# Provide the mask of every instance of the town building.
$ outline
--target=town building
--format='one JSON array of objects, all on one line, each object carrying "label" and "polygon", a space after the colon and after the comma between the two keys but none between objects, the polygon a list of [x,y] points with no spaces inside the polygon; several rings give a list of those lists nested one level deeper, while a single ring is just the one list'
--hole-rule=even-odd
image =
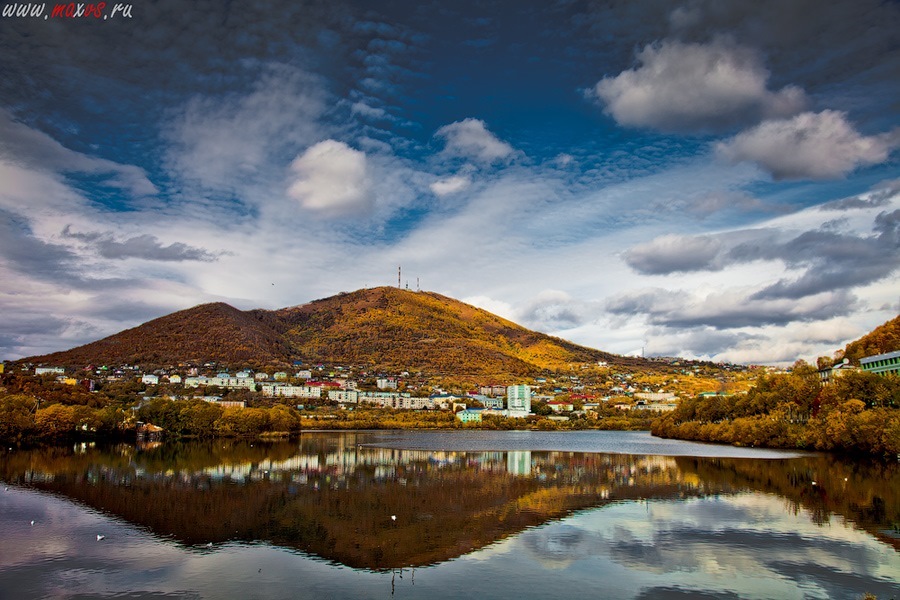
[{"label": "town building", "polygon": [[359,394],[357,390],[332,390],[327,392],[329,401],[335,401],[341,403],[357,403]]},{"label": "town building", "polygon": [[895,374],[900,374],[900,350],[887,353],[881,354],[864,358],[860,360],[860,365],[863,370],[880,375],[891,373]]},{"label": "town building", "polygon": [[512,417],[524,417],[531,413],[531,388],[525,384],[507,386],[507,409]]},{"label": "town building", "polygon": [[857,371],[859,369],[849,364],[849,359],[845,359],[841,362],[832,366],[823,368],[818,371],[821,383],[824,385],[829,383],[836,378],[851,372]]},{"label": "town building", "polygon": [[314,399],[321,399],[322,391],[322,385],[301,385],[299,386],[285,385],[279,383],[261,384],[261,391],[265,397],[284,397]]},{"label": "town building", "polygon": [[377,387],[379,390],[396,389],[398,387],[396,379],[392,378],[378,378],[377,381]]},{"label": "town building", "polygon": [[456,413],[456,418],[464,423],[475,422],[481,423],[482,419],[482,410],[478,409],[466,409]]},{"label": "town building", "polygon": [[36,367],[35,370],[35,375],[52,374],[64,374],[66,370],[62,367]]},{"label": "town building", "polygon": [[571,412],[574,410],[574,406],[571,402],[559,401],[551,401],[546,404],[552,411],[556,413],[567,412]]}]

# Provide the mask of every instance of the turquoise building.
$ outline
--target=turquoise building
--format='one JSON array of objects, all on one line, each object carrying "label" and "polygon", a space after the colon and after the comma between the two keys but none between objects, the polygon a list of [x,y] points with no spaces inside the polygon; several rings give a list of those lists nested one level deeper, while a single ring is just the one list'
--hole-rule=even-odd
[{"label": "turquoise building", "polygon": [[867,357],[860,360],[860,365],[863,370],[877,374],[882,375],[887,373],[900,374],[900,351],[894,351],[888,353]]}]

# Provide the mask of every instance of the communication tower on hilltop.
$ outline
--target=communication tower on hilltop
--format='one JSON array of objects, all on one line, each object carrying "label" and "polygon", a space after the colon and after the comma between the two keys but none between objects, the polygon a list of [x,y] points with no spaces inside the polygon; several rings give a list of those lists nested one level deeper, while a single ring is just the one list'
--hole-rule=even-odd
[{"label": "communication tower on hilltop", "polygon": [[398,289],[401,289],[401,266],[398,266]]}]

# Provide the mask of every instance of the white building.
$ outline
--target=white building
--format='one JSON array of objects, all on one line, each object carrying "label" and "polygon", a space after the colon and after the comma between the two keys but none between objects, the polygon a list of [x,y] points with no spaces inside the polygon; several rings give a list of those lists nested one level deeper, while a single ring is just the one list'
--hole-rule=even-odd
[{"label": "white building", "polygon": [[206,377],[202,376],[194,377],[186,377],[184,380],[184,387],[194,388],[202,386],[215,386],[232,389],[244,389],[255,390],[255,383],[253,379],[248,377],[230,377],[225,374],[221,374],[216,377]]},{"label": "white building", "polygon": [[157,385],[159,382],[159,376],[152,374],[144,374],[141,379],[142,383],[149,385]]},{"label": "white building", "polygon": [[328,392],[328,399],[331,401],[336,401],[342,403],[357,403],[359,394],[354,390],[332,390]]},{"label": "white building", "polygon": [[531,390],[530,386],[524,384],[507,386],[507,409],[512,417],[524,417],[531,413]]},{"label": "white building", "polygon": [[307,385],[297,386],[277,384],[263,384],[261,390],[264,396],[271,397],[287,397],[311,399],[317,399],[321,398],[322,387]]},{"label": "white building", "polygon": [[35,375],[50,374],[64,374],[66,370],[62,367],[36,367],[35,370]]},{"label": "white building", "polygon": [[377,379],[377,388],[381,390],[390,389],[397,389],[397,383],[396,379],[392,378],[381,378]]}]

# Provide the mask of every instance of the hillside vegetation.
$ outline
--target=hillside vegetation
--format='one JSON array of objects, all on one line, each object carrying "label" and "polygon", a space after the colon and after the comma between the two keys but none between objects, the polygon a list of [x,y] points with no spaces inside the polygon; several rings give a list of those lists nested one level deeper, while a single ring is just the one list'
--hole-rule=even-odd
[{"label": "hillside vegetation", "polygon": [[858,365],[861,358],[900,350],[900,315],[873,330],[859,339],[847,345],[843,357],[849,359],[852,364]]},{"label": "hillside vegetation", "polygon": [[725,397],[697,398],[683,401],[674,411],[656,420],[651,427],[652,434],[662,437],[723,443],[746,446],[836,451],[854,454],[893,457],[900,456],[900,378],[893,376],[882,377],[864,372],[847,374],[826,386],[820,386],[816,369],[806,364],[795,366],[793,373],[765,376],[745,395]]},{"label": "hillside vegetation", "polygon": [[28,362],[78,368],[87,365],[137,365],[158,366],[188,363],[199,364],[209,361],[228,364],[252,366],[287,362],[292,353],[279,333],[267,311],[241,311],[225,303],[209,303],[167,315],[100,340],[66,351],[23,359]]},{"label": "hillside vegetation", "polygon": [[72,350],[28,358],[28,362],[67,366],[135,364],[148,367],[215,362],[226,367],[288,366],[294,361],[365,366],[369,368],[460,374],[520,376],[565,368],[572,364],[602,361],[635,366],[643,363],[642,359],[621,357],[531,331],[481,309],[438,294],[379,287],[339,295],[294,307],[272,311],[262,310],[242,311],[223,303],[207,304],[171,314]]},{"label": "hillside vegetation", "polygon": [[537,371],[563,369],[574,363],[634,360],[591,349],[529,330],[476,307],[430,292],[412,292],[393,288],[381,287],[337,296],[276,312],[274,316],[287,325],[285,336],[295,353],[328,363],[371,364],[387,369],[421,370],[440,373],[475,374],[505,374],[526,375]]}]

